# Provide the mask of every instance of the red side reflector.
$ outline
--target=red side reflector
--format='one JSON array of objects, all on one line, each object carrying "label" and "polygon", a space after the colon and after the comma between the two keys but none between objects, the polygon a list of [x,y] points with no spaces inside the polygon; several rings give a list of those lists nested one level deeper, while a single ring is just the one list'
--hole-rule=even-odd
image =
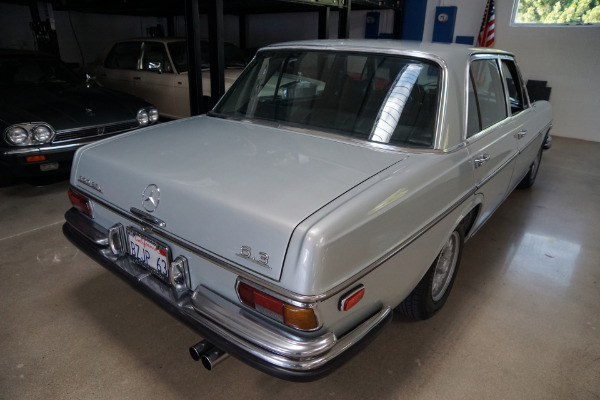
[{"label": "red side reflector", "polygon": [[29,163],[39,162],[46,161],[46,156],[44,155],[37,155],[35,156],[27,156],[26,158],[26,162]]},{"label": "red side reflector", "polygon": [[69,189],[68,194],[69,199],[72,205],[83,213],[93,218],[93,206],[91,200],[82,194],[71,189]]},{"label": "red side reflector", "polygon": [[356,305],[364,296],[365,290],[364,286],[361,285],[343,296],[340,301],[340,311],[347,311]]}]

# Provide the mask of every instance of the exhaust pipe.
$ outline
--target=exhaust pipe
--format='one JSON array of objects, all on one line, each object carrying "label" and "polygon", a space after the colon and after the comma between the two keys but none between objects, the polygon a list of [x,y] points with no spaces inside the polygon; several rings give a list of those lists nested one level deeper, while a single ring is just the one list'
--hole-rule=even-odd
[{"label": "exhaust pipe", "polygon": [[214,346],[206,340],[202,340],[202,341],[190,347],[189,350],[191,357],[196,361],[200,361],[201,358],[203,354],[209,350]]},{"label": "exhaust pipe", "polygon": [[206,340],[202,340],[202,341],[190,347],[189,350],[191,357],[196,361],[201,361],[204,367],[209,371],[228,356],[224,351],[216,347]]},{"label": "exhaust pipe", "polygon": [[216,347],[214,347],[203,354],[201,358],[202,363],[205,368],[210,371],[214,367],[229,356],[222,350]]}]

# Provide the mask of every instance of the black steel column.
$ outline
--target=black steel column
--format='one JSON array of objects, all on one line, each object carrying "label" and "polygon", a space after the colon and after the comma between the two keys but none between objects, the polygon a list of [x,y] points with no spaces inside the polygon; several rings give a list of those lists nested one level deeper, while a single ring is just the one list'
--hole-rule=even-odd
[{"label": "black steel column", "polygon": [[185,0],[185,21],[187,41],[188,63],[189,96],[190,98],[190,112],[192,116],[202,114],[203,106],[202,74],[201,67],[201,41],[199,11],[199,0]]},{"label": "black steel column", "polygon": [[239,45],[242,50],[247,50],[248,42],[247,43],[248,21],[248,16],[245,14],[243,14],[238,16],[239,38]]},{"label": "black steel column", "polygon": [[345,0],[345,7],[340,9],[339,13],[338,34],[338,38],[343,39],[349,38],[349,28],[351,9],[351,0]]},{"label": "black steel column", "polygon": [[329,34],[330,12],[330,7],[320,7],[319,10],[318,35],[318,39],[329,39]]},{"label": "black steel column", "polygon": [[170,37],[176,36],[175,35],[175,21],[174,16],[168,16],[166,17],[167,21],[167,36]]},{"label": "black steel column", "polygon": [[403,11],[394,10],[394,18],[393,35],[393,39],[402,39],[403,19],[404,15]]},{"label": "black steel column", "polygon": [[210,0],[208,17],[209,29],[210,61],[211,93],[212,102],[213,104],[225,93],[224,72],[225,65],[224,56],[224,31],[223,8],[223,0]]}]

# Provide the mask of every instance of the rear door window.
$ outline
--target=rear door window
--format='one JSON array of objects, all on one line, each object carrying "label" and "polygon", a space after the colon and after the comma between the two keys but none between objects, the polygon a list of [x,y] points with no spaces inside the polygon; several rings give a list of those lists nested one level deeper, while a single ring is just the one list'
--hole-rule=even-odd
[{"label": "rear door window", "polygon": [[157,71],[170,73],[173,72],[165,46],[159,42],[148,42],[150,41],[144,43],[142,62],[142,69],[149,71]]},{"label": "rear door window", "polygon": [[121,69],[134,70],[138,69],[140,60],[142,42],[124,42],[115,44],[109,53],[105,61],[105,67],[113,69]]},{"label": "rear door window", "polygon": [[506,84],[509,96],[511,112],[513,116],[524,110],[528,105],[525,99],[522,82],[516,66],[513,60],[503,59],[502,62],[502,72],[506,81]]},{"label": "rear door window", "polygon": [[501,121],[507,117],[507,111],[504,90],[502,80],[496,59],[479,59],[475,60],[471,63],[469,75],[469,96],[467,136],[471,136]]}]

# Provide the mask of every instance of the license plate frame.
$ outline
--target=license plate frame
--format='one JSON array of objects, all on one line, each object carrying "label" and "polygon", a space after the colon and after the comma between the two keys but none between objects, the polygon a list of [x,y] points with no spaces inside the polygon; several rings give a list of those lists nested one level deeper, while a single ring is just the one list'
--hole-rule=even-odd
[{"label": "license plate frame", "polygon": [[132,227],[126,227],[127,249],[129,257],[135,262],[150,272],[164,282],[170,285],[169,273],[171,261],[171,251],[169,246],[147,235],[139,230]]}]

